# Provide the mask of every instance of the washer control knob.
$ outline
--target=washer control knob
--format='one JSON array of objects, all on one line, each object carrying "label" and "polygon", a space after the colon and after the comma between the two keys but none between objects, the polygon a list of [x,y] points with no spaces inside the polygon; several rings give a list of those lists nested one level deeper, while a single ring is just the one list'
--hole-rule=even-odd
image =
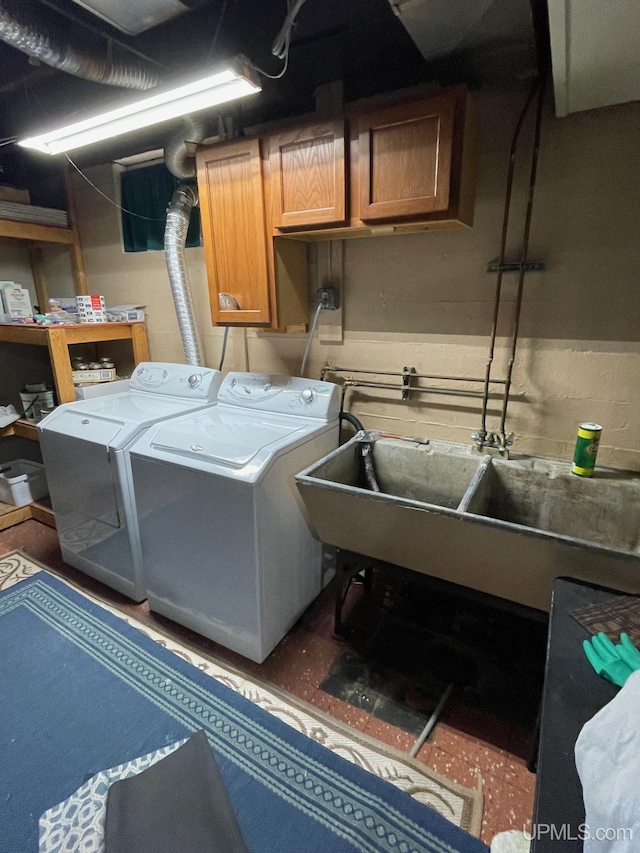
[{"label": "washer control knob", "polygon": [[308,405],[314,400],[315,396],[315,392],[310,388],[306,388],[301,391],[300,397],[303,403]]},{"label": "washer control knob", "polygon": [[201,380],[201,376],[197,374],[192,374],[187,378],[187,383],[190,388],[195,388],[199,385]]}]

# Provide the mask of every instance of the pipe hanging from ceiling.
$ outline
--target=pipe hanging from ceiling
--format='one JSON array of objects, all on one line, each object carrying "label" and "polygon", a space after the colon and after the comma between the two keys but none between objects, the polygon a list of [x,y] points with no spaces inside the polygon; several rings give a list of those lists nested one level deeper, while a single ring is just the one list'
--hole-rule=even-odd
[{"label": "pipe hanging from ceiling", "polygon": [[153,87],[158,83],[159,77],[158,71],[133,60],[119,60],[111,58],[98,58],[88,53],[82,45],[72,43],[63,37],[53,35],[47,28],[28,21],[24,11],[16,0],[0,0],[0,40],[47,65],[84,79],[99,83],[126,88],[145,90]]},{"label": "pipe hanging from ceiling", "polygon": [[195,319],[185,255],[185,244],[191,210],[199,202],[196,188],[188,185],[184,185],[175,190],[168,210],[164,238],[165,258],[181,336],[187,364],[204,365],[202,346]]}]

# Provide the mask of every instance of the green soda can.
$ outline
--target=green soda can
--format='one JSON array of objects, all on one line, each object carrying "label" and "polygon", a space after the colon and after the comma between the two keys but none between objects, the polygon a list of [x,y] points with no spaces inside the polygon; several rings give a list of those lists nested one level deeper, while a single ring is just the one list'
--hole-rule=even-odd
[{"label": "green soda can", "polygon": [[602,429],[601,425],[588,422],[579,425],[578,433],[573,462],[572,473],[584,477],[590,477],[593,473]]}]

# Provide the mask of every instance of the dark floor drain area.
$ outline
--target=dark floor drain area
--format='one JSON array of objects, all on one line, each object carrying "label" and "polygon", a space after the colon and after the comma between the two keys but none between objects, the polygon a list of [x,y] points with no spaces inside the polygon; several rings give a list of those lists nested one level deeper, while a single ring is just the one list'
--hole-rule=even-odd
[{"label": "dark floor drain area", "polygon": [[484,602],[462,598],[456,593],[433,588],[423,578],[412,573],[378,566],[375,571],[373,589],[367,593],[353,589],[350,596],[353,603],[348,620],[353,629],[348,646],[336,661],[321,686],[322,690],[412,734],[419,734],[449,682],[456,683],[454,695],[441,719],[470,734],[501,746],[504,733],[514,726],[531,731],[535,724],[543,683],[547,628],[545,621],[531,619]]}]

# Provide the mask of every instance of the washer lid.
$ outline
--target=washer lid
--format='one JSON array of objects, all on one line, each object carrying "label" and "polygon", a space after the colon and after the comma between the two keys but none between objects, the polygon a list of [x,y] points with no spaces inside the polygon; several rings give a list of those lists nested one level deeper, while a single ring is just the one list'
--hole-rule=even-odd
[{"label": "washer lid", "polygon": [[311,424],[306,421],[255,412],[248,414],[230,408],[219,406],[188,418],[181,418],[160,427],[154,434],[149,445],[151,449],[177,456],[239,469],[247,465],[262,449],[296,440],[305,433],[317,429],[317,424]]},{"label": "washer lid", "polygon": [[142,429],[166,418],[170,418],[203,406],[203,402],[171,398],[158,395],[129,391],[121,394],[111,395],[75,402],[58,407],[42,422],[40,428],[77,437],[100,444],[105,444],[115,449],[121,448]]}]

